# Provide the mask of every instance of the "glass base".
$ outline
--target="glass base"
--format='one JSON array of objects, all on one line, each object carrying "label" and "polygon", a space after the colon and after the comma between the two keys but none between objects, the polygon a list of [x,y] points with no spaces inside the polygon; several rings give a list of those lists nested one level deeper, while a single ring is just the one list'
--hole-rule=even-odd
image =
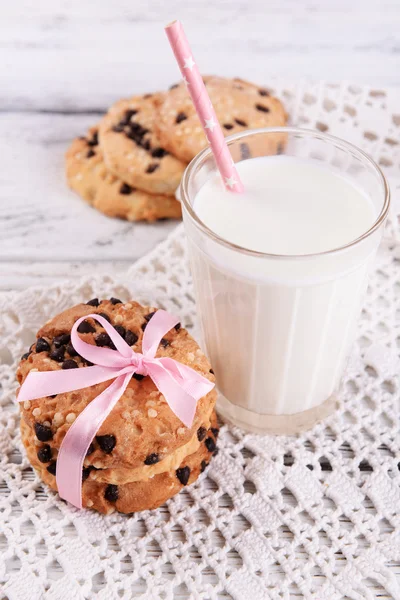
[{"label": "glass base", "polygon": [[231,403],[221,394],[219,394],[216,407],[223,420],[228,423],[253,433],[276,435],[292,435],[310,429],[319,421],[324,419],[335,411],[338,407],[338,400],[334,395],[330,397],[323,403],[310,409],[298,413],[292,414],[272,415],[256,413]]}]

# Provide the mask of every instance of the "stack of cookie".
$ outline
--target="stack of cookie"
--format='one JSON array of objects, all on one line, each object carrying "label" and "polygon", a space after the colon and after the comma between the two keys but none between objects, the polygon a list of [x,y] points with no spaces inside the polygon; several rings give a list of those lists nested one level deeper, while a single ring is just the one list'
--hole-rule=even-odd
[{"label": "stack of cookie", "polygon": [[[218,428],[215,412],[216,390],[212,390],[198,401],[192,427],[186,427],[172,411],[150,377],[135,373],[125,391],[98,431],[88,450],[82,473],[82,494],[83,506],[108,514],[116,510],[124,514],[157,507],[184,487],[195,481],[216,453],[216,443]],[[21,385],[30,371],[54,371],[60,369],[85,369],[89,364],[74,350],[70,340],[70,332],[77,319],[96,312],[109,321],[135,352],[141,352],[144,329],[154,314],[155,308],[144,307],[135,302],[123,303],[115,297],[101,302],[96,299],[76,306],[56,316],[39,330],[36,341],[22,358],[16,375]],[[21,403],[21,434],[29,460],[43,481],[56,491],[57,456],[60,446],[70,426],[89,403],[110,385],[108,381],[82,389]],[[208,360],[192,337],[178,324],[162,338],[156,357],[169,357],[189,366],[211,381],[215,379]],[[97,321],[88,317],[77,327],[81,338],[87,343],[113,349],[113,344],[109,336]]]},{"label": "stack of cookie", "polygon": [[[175,199],[175,193],[186,165],[208,144],[184,82],[172,86],[168,92],[147,94],[120,101],[113,105],[103,119],[83,137],[74,140],[66,155],[66,173],[69,186],[93,206],[108,216],[124,218],[133,221],[149,221],[181,217],[180,203]],[[204,81],[218,119],[226,135],[261,127],[285,126],[287,117],[281,102],[265,89],[243,80],[206,76]],[[279,152],[279,136],[276,137],[276,146],[270,152]]]}]

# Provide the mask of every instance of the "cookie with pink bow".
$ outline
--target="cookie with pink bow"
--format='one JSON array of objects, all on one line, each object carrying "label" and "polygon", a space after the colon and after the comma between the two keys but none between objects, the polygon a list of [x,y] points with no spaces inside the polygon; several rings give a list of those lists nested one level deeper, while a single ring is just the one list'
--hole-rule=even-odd
[{"label": "cookie with pink bow", "polygon": [[179,320],[165,311],[142,306],[135,302],[124,303],[115,298],[99,302],[95,297],[86,304],[80,304],[56,316],[39,330],[36,341],[22,358],[16,375],[20,384],[17,399],[20,403],[22,438],[29,460],[42,480],[74,506],[92,508],[106,514],[116,511],[128,513],[157,507],[185,486],[193,482],[208,465],[216,450],[218,427],[214,410],[216,396],[213,370],[197,343],[181,325]]}]

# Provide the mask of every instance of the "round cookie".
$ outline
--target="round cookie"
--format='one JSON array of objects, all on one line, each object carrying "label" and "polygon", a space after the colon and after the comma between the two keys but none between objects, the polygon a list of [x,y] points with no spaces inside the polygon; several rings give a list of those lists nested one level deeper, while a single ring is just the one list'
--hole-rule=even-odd
[{"label": "round cookie", "polygon": [[[118,402],[97,433],[90,452],[85,461],[85,465],[101,469],[148,469],[150,456],[157,455],[158,463],[182,447],[193,442],[200,427],[208,428],[216,397],[215,388],[198,401],[192,428],[187,428],[171,410],[151,379],[135,374]],[[69,339],[71,329],[76,320],[91,313],[97,313],[108,319],[134,350],[140,353],[144,329],[156,310],[131,301],[125,304],[113,298],[100,302],[96,307],[97,299],[89,304],[80,304],[61,313],[44,325],[38,332],[36,342],[22,359],[17,372],[18,381],[21,385],[31,368],[45,371],[76,367],[85,368],[88,363],[74,351]],[[22,418],[41,441],[51,441],[51,449],[58,449],[70,425],[91,401],[109,386],[111,382],[104,382],[84,389],[26,402],[20,405]],[[159,346],[156,356],[170,357],[193,368],[211,381],[215,380],[207,358],[202,352],[195,341],[184,328],[177,326],[166,334]],[[89,317],[78,328],[84,342],[112,348],[112,342],[100,324]],[[188,446],[188,451],[194,447]]]},{"label": "round cookie", "polygon": [[153,221],[181,217],[181,205],[174,197],[160,194],[152,195],[146,192],[133,188],[108,171],[105,165],[98,141],[98,128],[94,127],[89,130],[87,137],[75,138],[66,154],[66,175],[69,186],[91,205],[105,215],[135,221]]},{"label": "round cookie", "polygon": [[[184,458],[177,468],[159,474],[147,480],[118,485],[98,481],[95,477],[98,473],[96,469],[85,471],[82,489],[82,503],[84,507],[91,508],[105,514],[110,514],[116,510],[123,513],[131,513],[144,510],[157,508],[187,485],[193,483],[208,465],[213,455],[217,453],[216,441],[219,429],[215,412],[213,412],[211,418],[211,427],[207,430],[203,439],[196,452]],[[43,481],[53,489],[57,491],[55,475],[49,472],[46,467],[37,457],[38,450],[30,429],[25,422],[21,420],[21,435],[29,460]]]},{"label": "round cookie", "polygon": [[[125,512],[154,508],[176,493],[181,487],[195,480],[216,449],[215,442],[217,431],[214,408],[216,397],[215,388],[198,401],[192,428],[185,427],[172,411],[150,378],[135,374],[124,393],[97,433],[88,451],[83,468],[83,504],[103,512],[110,512],[115,509]],[[135,350],[140,353],[144,330],[156,311],[135,302],[123,303],[116,298],[100,302],[95,299],[60,313],[39,330],[36,342],[22,358],[16,375],[21,385],[31,369],[43,371],[87,367],[86,361],[76,353],[70,342],[70,331],[77,318],[94,313],[102,314]],[[29,459],[44,481],[54,489],[58,450],[69,427],[84,408],[111,382],[105,382],[85,389],[20,403],[22,437]],[[162,338],[156,356],[168,356],[188,365],[210,380],[214,380],[213,372],[207,359],[191,336],[179,324]],[[101,325],[89,317],[79,325],[79,335],[88,343],[111,348],[113,344]]]},{"label": "round cookie", "polygon": [[110,171],[129,185],[153,194],[173,195],[179,184],[186,165],[169,153],[162,145],[154,129],[157,116],[157,106],[163,99],[163,94],[148,94],[119,101],[113,105],[100,123],[99,130],[99,138],[106,165]]},{"label": "round cookie", "polygon": [[[287,116],[281,102],[265,89],[240,79],[229,79],[207,75],[203,79],[220,124],[226,136],[249,129],[268,127],[284,126],[287,121]],[[184,162],[189,162],[208,144],[191,99],[183,82],[172,87],[158,108],[159,115],[156,124],[156,130],[163,146]],[[285,138],[281,134],[275,134],[271,143],[270,153],[280,153]]]}]

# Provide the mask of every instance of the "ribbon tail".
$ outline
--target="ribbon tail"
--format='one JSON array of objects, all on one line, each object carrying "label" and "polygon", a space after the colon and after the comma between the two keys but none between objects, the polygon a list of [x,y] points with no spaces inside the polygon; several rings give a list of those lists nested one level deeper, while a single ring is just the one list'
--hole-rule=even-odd
[{"label": "ribbon tail", "polygon": [[148,373],[161,393],[163,394],[170,408],[175,414],[187,427],[191,427],[196,410],[197,398],[186,391],[183,387],[165,367],[160,362],[154,362],[146,368],[148,368]]},{"label": "ribbon tail", "polygon": [[18,398],[18,402],[37,399],[56,394],[63,393],[85,388],[114,378],[121,374],[122,368],[96,366],[76,369],[51,371],[35,372],[30,371],[19,391]]},{"label": "ribbon tail", "polygon": [[[131,371],[127,374],[121,375],[86,407],[74,422],[68,431],[61,445],[57,459],[56,478],[58,490],[60,497],[66,500],[78,508],[82,508],[82,470],[86,453],[92,440],[100,427],[122,395],[128,385],[132,375]],[[89,367],[83,370],[88,371]]]},{"label": "ribbon tail", "polygon": [[176,381],[180,384],[183,389],[197,400],[209,393],[215,386],[215,384],[190,367],[178,362],[173,359],[165,357],[160,359],[159,360],[163,366],[167,368]]}]

